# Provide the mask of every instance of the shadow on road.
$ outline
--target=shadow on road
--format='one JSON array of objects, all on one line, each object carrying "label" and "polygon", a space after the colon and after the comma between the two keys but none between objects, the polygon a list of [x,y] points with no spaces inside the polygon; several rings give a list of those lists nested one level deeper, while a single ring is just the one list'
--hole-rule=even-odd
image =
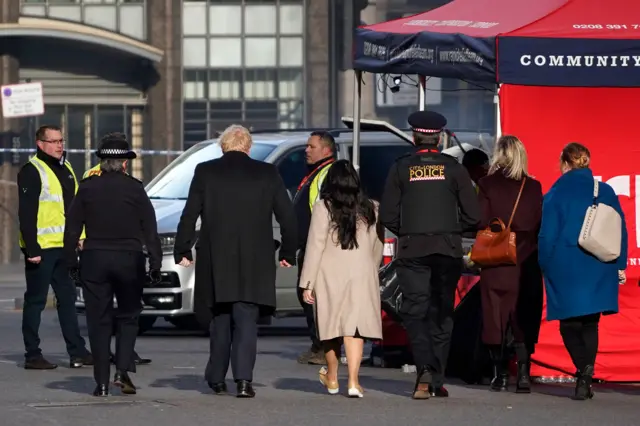
[{"label": "shadow on road", "polygon": [[[183,391],[197,391],[203,394],[211,394],[212,392],[208,386],[202,375],[190,374],[192,375],[178,375],[171,378],[166,378],[158,379],[149,385],[154,388],[170,388]],[[235,383],[230,380],[226,380],[227,386],[230,392],[235,392]],[[259,383],[254,382],[253,385],[256,388],[264,387],[264,385]]]},{"label": "shadow on road", "polygon": [[45,387],[49,389],[60,390],[64,390],[75,393],[84,394],[90,394],[95,387],[95,382],[93,378],[88,376],[70,376],[63,380],[56,381],[45,384]]}]

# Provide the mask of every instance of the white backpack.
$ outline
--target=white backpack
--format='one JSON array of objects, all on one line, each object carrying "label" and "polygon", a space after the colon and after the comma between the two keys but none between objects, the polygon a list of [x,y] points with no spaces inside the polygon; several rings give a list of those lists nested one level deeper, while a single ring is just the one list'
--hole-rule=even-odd
[{"label": "white backpack", "polygon": [[615,209],[605,204],[598,203],[597,199],[599,192],[599,182],[594,180],[593,204],[587,208],[582,227],[577,244],[603,262],[609,262],[618,258],[621,253],[622,229],[622,221],[621,217]]}]

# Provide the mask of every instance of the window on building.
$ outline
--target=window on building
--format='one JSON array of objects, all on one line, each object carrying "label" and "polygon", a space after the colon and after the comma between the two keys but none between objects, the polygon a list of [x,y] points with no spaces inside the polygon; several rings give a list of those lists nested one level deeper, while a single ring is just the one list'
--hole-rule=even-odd
[{"label": "window on building", "polygon": [[[220,1],[184,2],[183,26],[184,30],[183,53],[184,57],[183,88],[185,103],[184,141],[187,146],[213,136],[231,124],[240,124],[257,129],[297,128],[302,126],[304,121],[304,19],[303,0],[274,0],[257,2],[249,0]],[[198,110],[205,111],[205,118],[194,118],[190,111],[195,110],[195,104],[199,104]]]},{"label": "window on building", "polygon": [[115,32],[141,40],[146,40],[145,0],[25,0],[21,0],[21,16],[33,16],[77,22]]}]

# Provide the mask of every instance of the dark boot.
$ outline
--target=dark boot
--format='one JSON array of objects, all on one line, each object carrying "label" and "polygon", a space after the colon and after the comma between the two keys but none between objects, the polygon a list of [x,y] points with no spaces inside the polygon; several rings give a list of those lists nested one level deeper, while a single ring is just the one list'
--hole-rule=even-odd
[{"label": "dark boot", "polygon": [[508,387],[509,374],[508,371],[508,363],[502,352],[501,348],[493,348],[490,350],[493,367],[493,378],[490,384],[490,390],[495,392],[506,391]]},{"label": "dark boot", "polygon": [[583,400],[592,399],[594,395],[592,388],[594,369],[593,365],[587,365],[584,370],[578,372],[574,397],[573,400]]},{"label": "dark boot", "polygon": [[131,379],[126,371],[117,371],[114,376],[113,385],[119,387],[122,393],[126,395],[133,395],[137,393],[137,390]]},{"label": "dark boot", "polygon": [[530,365],[530,362],[520,362],[519,360],[517,367],[518,367],[516,387],[516,393],[531,393]]},{"label": "dark boot", "polygon": [[530,365],[531,367],[529,353],[524,344],[522,343],[515,343],[515,349],[518,363],[517,364],[518,370],[517,370],[516,393],[531,393]]},{"label": "dark boot", "polygon": [[244,380],[239,380],[237,383],[237,398],[254,398],[255,396],[255,392],[251,383],[251,382]]}]

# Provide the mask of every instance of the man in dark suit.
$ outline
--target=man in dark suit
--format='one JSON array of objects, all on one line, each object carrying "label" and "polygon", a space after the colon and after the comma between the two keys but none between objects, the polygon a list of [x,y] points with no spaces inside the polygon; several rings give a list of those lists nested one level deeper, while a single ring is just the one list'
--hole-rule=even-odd
[{"label": "man in dark suit", "polygon": [[[280,226],[282,241],[279,254],[280,266],[289,267],[295,264],[297,241],[297,227],[294,208],[275,165],[254,160],[249,157],[253,139],[246,128],[235,125],[228,127],[220,137],[220,145],[224,154],[221,158],[205,162],[196,167],[186,203],[178,226],[174,254],[176,263],[186,267],[193,263],[192,250],[195,243],[198,260],[196,264],[196,297],[204,299],[213,314],[210,329],[210,356],[204,377],[216,395],[227,392],[225,380],[230,360],[238,397],[250,398],[255,396],[252,384],[257,348],[257,322],[259,317],[273,314],[276,306],[275,280],[276,274],[275,250],[273,236],[273,213]],[[196,235],[196,220],[201,217],[200,233]]]}]

